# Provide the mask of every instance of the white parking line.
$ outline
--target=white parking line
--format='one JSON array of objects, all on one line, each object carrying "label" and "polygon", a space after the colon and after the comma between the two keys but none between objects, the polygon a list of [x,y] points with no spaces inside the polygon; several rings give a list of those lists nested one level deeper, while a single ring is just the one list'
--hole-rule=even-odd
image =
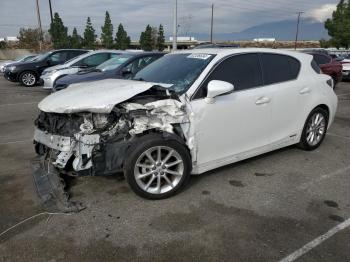
[{"label": "white parking line", "polygon": [[25,140],[13,141],[0,143],[0,145],[5,145],[12,144],[23,143],[27,142],[32,141],[32,139],[29,139]]},{"label": "white parking line", "polygon": [[338,135],[333,133],[329,133],[328,131],[327,135],[340,138],[347,140],[349,140],[350,142],[350,138],[348,137],[344,137],[346,136]]},{"label": "white parking line", "polygon": [[296,260],[297,259],[310,251],[337,233],[345,229],[350,226],[350,219],[348,219],[330,230],[326,233],[322,235],[308,243],[298,250],[281,260],[279,261],[282,262],[291,262]]},{"label": "white parking line", "polygon": [[350,93],[347,93],[343,94],[337,94],[337,96],[339,96],[350,95]]},{"label": "white parking line", "polygon": [[28,105],[37,104],[40,102],[27,102],[25,103],[20,103],[6,104],[1,104],[0,107],[5,106],[13,106],[24,105]]}]

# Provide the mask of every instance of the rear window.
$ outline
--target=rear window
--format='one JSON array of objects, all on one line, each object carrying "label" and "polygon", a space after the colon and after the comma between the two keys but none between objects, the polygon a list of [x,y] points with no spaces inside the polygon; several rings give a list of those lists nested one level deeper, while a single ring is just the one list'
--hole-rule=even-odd
[{"label": "rear window", "polygon": [[300,70],[300,62],[294,58],[286,55],[272,54],[262,54],[261,57],[263,73],[264,80],[264,84],[267,85],[293,80],[297,78]]},{"label": "rear window", "polygon": [[327,64],[331,62],[331,58],[325,55],[321,54],[313,54],[314,59],[318,65],[320,65]]}]

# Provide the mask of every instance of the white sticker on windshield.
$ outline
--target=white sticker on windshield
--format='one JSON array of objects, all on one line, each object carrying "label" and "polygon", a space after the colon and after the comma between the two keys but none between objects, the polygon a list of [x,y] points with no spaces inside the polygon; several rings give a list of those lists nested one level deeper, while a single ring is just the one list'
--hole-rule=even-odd
[{"label": "white sticker on windshield", "polygon": [[187,57],[187,58],[198,59],[206,60],[212,56],[213,55],[205,54],[200,54],[194,53],[196,54],[191,54],[188,56]]}]

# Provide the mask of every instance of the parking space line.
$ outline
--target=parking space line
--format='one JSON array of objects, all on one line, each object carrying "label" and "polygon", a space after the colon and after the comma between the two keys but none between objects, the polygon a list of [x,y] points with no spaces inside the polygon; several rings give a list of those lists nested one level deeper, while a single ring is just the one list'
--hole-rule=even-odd
[{"label": "parking space line", "polygon": [[345,229],[350,226],[350,219],[347,219],[347,220],[343,222],[335,227],[329,230],[329,231],[313,240],[305,245],[304,246],[288,256],[279,261],[281,262],[290,262],[294,261],[310,251],[325,241],[333,236],[337,233]]},{"label": "parking space line", "polygon": [[5,106],[11,106],[26,105],[30,105],[40,103],[38,102],[27,102],[25,103],[20,103],[6,104],[0,104],[0,107]]},{"label": "parking space line", "polygon": [[342,94],[337,94],[337,96],[341,96],[350,95],[350,93],[346,93]]},{"label": "parking space line", "polygon": [[329,133],[328,131],[327,135],[340,138],[347,140],[349,140],[350,142],[350,138],[348,137],[344,137],[346,136],[338,135],[333,133]]},{"label": "parking space line", "polygon": [[27,142],[32,141],[32,139],[29,139],[25,140],[13,141],[0,143],[0,145],[5,145],[12,144],[23,143]]}]

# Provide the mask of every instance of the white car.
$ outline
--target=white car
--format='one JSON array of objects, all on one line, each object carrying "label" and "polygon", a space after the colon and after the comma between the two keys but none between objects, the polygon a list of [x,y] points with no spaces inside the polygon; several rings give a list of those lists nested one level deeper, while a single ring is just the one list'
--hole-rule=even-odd
[{"label": "white car", "polygon": [[79,56],[72,59],[63,64],[51,67],[44,70],[41,76],[41,80],[44,89],[52,89],[56,80],[64,76],[77,73],[82,70],[86,70],[90,68],[93,68],[112,58],[113,58],[120,54],[125,53],[125,51],[111,50],[100,50],[96,51],[92,51]]},{"label": "white car", "polygon": [[143,197],[150,199],[161,199],[172,196],[181,189],[192,174],[197,175],[216,168],[295,144],[306,150],[314,150],[320,146],[335,115],[338,101],[332,87],[333,81],[329,76],[320,74],[310,55],[295,52],[265,49],[199,49],[177,52],[166,55],[138,72],[133,80],[105,80],[87,83],[74,84],[69,88],[46,97],[39,105],[40,114],[36,122],[35,139],[37,152],[43,155],[42,159],[52,164],[57,173],[71,173],[75,175],[106,175],[122,171],[133,191]]},{"label": "white car", "polygon": [[340,63],[341,63],[343,67],[342,72],[343,80],[350,80],[350,55],[346,57],[344,58],[346,59],[341,60]]}]

